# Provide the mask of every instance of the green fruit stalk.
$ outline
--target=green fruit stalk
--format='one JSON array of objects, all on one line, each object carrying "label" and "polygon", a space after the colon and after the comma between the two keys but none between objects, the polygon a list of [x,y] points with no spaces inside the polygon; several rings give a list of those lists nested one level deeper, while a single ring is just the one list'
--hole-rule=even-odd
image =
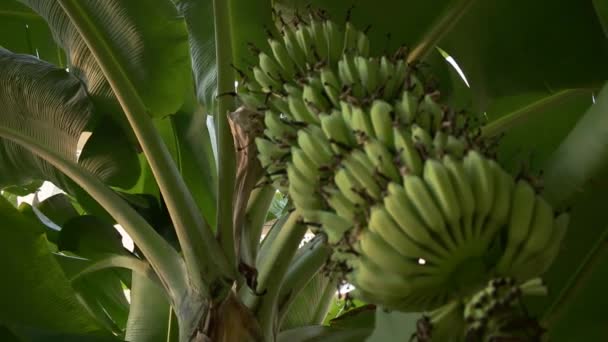
[{"label": "green fruit stalk", "polygon": [[[314,229],[326,234],[334,249],[331,265],[356,287],[356,296],[389,309],[408,311],[432,311],[456,303],[462,303],[495,277],[514,279],[513,288],[539,276],[549,267],[557,254],[569,220],[568,213],[558,214],[524,179],[516,179],[491,158],[490,143],[478,138],[470,117],[439,103],[439,93],[425,84],[424,77],[407,64],[402,52],[390,57],[370,55],[367,36],[348,23],[344,30],[329,20],[311,15],[309,22],[283,26],[281,39],[269,39],[271,54],[259,53],[259,64],[252,68],[252,78],[239,83],[239,95],[245,107],[265,113],[265,134],[256,139],[259,159],[266,171],[268,180],[290,196],[292,202]],[[463,309],[467,317],[478,317],[477,311]]]}]

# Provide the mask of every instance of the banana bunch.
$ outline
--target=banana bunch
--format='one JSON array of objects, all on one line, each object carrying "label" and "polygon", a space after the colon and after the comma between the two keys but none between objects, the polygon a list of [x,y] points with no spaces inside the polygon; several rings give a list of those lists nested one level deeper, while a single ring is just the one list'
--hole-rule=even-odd
[{"label": "banana bunch", "polygon": [[449,303],[424,315],[419,321],[418,325],[419,329],[413,336],[420,342],[440,341],[469,342],[486,342],[512,338],[518,341],[539,341],[543,331],[536,319],[528,316],[521,301],[524,296],[543,296],[547,295],[547,289],[540,278],[535,278],[519,284],[514,278],[506,277],[500,277],[489,280],[487,284],[474,294]]},{"label": "banana bunch", "polygon": [[329,242],[335,246],[332,261],[348,281],[354,284],[359,297],[387,308],[405,311],[433,310],[467,297],[494,277],[514,277],[519,282],[538,277],[549,267],[557,254],[569,220],[568,213],[557,215],[549,204],[524,180],[515,179],[490,157],[487,143],[479,140],[468,116],[439,104],[438,93],[429,89],[403,60],[369,56],[369,42],[364,34],[348,24],[343,32],[329,21],[311,17],[310,22],[284,27],[282,41],[270,40],[273,58],[260,52],[259,63],[253,69],[254,82],[242,83],[239,94],[244,104],[255,110],[264,109],[264,135],[256,139],[259,160],[266,171],[267,180],[286,193],[311,227],[326,234]]}]

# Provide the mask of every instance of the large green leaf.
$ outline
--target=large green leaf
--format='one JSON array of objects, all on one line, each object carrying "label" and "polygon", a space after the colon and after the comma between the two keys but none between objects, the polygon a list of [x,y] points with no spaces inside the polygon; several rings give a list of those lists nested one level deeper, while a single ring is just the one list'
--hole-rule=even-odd
[{"label": "large green leaf", "polygon": [[3,223],[0,227],[0,257],[4,279],[0,284],[0,322],[18,335],[25,337],[33,333],[42,336],[46,334],[103,334],[93,319],[79,303],[67,278],[48,248],[46,239],[36,221],[25,218],[9,203],[0,197],[0,213]]},{"label": "large green leaf", "polygon": [[66,59],[62,49],[55,44],[51,33],[43,18],[42,18],[25,6],[20,4],[17,0],[3,0],[0,4],[0,46],[15,52],[33,55],[58,66],[65,67]]},{"label": "large green leaf", "polygon": [[[177,12],[168,0],[141,0],[123,1],[112,0],[108,1],[79,1],[77,5],[81,16],[86,17],[96,28],[95,36],[112,51],[112,58],[121,64],[149,111],[151,115],[161,116],[174,113],[181,107],[190,85],[190,65],[187,42],[187,33],[183,20],[177,16]],[[68,54],[70,67],[86,84],[89,91],[97,102],[112,115],[121,116],[120,110],[109,85],[92,53],[76,28],[58,1],[34,0],[21,0],[46,19],[54,34],[55,38]]]},{"label": "large green leaf", "polygon": [[[198,101],[205,106],[208,113],[212,113],[217,92],[217,70],[215,42],[215,34],[213,16],[213,2],[200,0],[173,0],[181,14],[185,17],[190,35],[190,46],[193,70],[196,82]],[[238,0],[230,0],[230,14],[232,45],[234,57],[233,62],[236,67],[245,70],[254,56],[248,50],[249,43],[262,48],[266,42],[266,34],[262,28],[265,24],[270,29],[272,25],[271,14],[271,0],[258,1]]]},{"label": "large green leaf", "polygon": [[553,155],[547,166],[545,195],[556,204],[561,204],[569,199],[578,192],[590,179],[598,174],[607,165],[608,149],[608,125],[606,118],[608,111],[608,84],[606,84],[596,98],[596,103],[592,105],[584,116],[579,120],[574,128],[560,145]]},{"label": "large green leaf", "polygon": [[[78,142],[84,131],[95,129],[96,117],[86,91],[78,80],[69,73],[31,56],[16,54],[0,48],[0,124],[4,127],[34,139],[60,154],[67,160],[76,161]],[[3,172],[0,176],[0,188],[16,185],[24,185],[36,180],[48,180],[69,192],[75,191],[76,187],[48,163],[15,144],[0,138],[0,166]],[[126,185],[134,180],[139,170],[121,168],[119,163],[127,162],[136,156],[129,146],[119,146],[110,151],[108,148],[89,151],[83,161],[82,165],[105,181],[120,180],[117,184]],[[121,156],[119,161],[114,155]]]}]

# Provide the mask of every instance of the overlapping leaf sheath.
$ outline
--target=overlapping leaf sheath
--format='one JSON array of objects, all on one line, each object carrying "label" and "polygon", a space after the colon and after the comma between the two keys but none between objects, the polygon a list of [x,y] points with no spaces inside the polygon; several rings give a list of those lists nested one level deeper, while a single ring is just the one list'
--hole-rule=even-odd
[{"label": "overlapping leaf sheath", "polygon": [[437,91],[428,85],[415,67],[406,63],[401,50],[392,56],[370,56],[367,36],[347,23],[344,31],[331,21],[313,16],[309,19],[284,26],[281,38],[269,40],[271,54],[259,53],[259,64],[252,68],[252,78],[240,82],[240,98],[247,107],[264,113],[265,134],[256,140],[260,160],[271,183],[287,193],[310,225],[325,233],[335,246],[332,261],[334,268],[355,285],[359,297],[387,308],[408,311],[430,310],[465,299],[496,276],[511,276],[520,284],[543,273],[555,257],[568,222],[568,214],[558,215],[527,181],[510,176],[491,156],[489,143],[479,138],[469,116],[441,105]]}]

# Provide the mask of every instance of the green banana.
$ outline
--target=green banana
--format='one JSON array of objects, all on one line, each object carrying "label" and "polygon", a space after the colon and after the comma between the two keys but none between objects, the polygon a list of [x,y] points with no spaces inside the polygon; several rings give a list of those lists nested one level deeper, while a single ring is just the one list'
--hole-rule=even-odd
[{"label": "green banana", "polygon": [[293,167],[294,166],[310,184],[318,184],[320,177],[320,173],[314,162],[310,159],[302,149],[297,147],[292,147],[291,150]]},{"label": "green banana", "polygon": [[444,155],[443,159],[443,163],[448,171],[458,199],[459,201],[462,217],[462,235],[466,240],[470,240],[474,238],[473,229],[473,219],[476,206],[475,199],[472,188],[467,176],[463,165],[461,161],[457,160],[452,155]]},{"label": "green banana", "polygon": [[298,144],[308,157],[312,161],[319,167],[328,165],[333,157],[333,153],[329,142],[323,133],[320,127],[312,125],[310,125],[302,129],[298,130]]},{"label": "green banana", "polygon": [[291,58],[284,44],[278,41],[273,39],[269,39],[268,41],[274,56],[276,60],[283,70],[286,81],[292,79],[296,76],[296,69],[297,67],[294,62]]},{"label": "green banana", "polygon": [[342,114],[338,111],[334,111],[328,115],[320,115],[321,126],[324,133],[328,138],[335,153],[339,153],[345,149],[348,149],[354,146],[356,142],[354,135],[344,121]]},{"label": "green banana", "polygon": [[351,222],[353,222],[356,220],[360,210],[357,206],[350,201],[346,197],[338,188],[330,187],[332,188],[325,188],[325,199],[327,203],[338,215]]},{"label": "green banana", "polygon": [[404,174],[421,175],[423,166],[421,157],[413,143],[410,135],[400,130],[398,126],[393,128],[394,146],[399,157],[401,162],[405,168]]},{"label": "green banana", "polygon": [[361,196],[362,187],[355,178],[349,171],[344,168],[340,168],[335,174],[334,178],[334,182],[339,189],[345,196],[348,200],[354,204],[362,207],[366,205],[367,203],[366,199]]},{"label": "green banana", "polygon": [[361,252],[363,254],[382,269],[386,273],[390,273],[408,277],[413,277],[423,275],[435,275],[431,270],[434,266],[422,265],[418,264],[418,258],[407,258],[403,256],[402,252],[396,249],[388,243],[378,234],[370,230],[364,230],[358,237],[358,245]]},{"label": "green banana", "polygon": [[482,232],[482,240],[488,243],[494,238],[496,233],[505,226],[508,222],[511,205],[511,197],[514,186],[514,180],[508,173],[504,171],[500,165],[491,159],[489,162],[489,166],[493,174],[494,182],[494,194],[493,205],[489,213],[488,220],[485,225],[485,231]]},{"label": "green banana", "polygon": [[295,36],[298,44],[300,48],[304,53],[305,59],[308,63],[312,65],[315,61],[315,57],[313,52],[315,47],[314,48],[313,39],[306,25],[300,25],[295,32]]},{"label": "green banana", "polygon": [[255,79],[262,87],[263,91],[269,93],[281,89],[281,85],[279,81],[272,78],[260,68],[254,65],[253,70],[253,74]]},{"label": "green banana", "polygon": [[428,131],[423,128],[417,124],[412,124],[411,129],[412,134],[412,138],[415,144],[423,148],[426,153],[433,153],[433,140]]},{"label": "green banana", "polygon": [[402,124],[406,125],[410,125],[414,123],[417,117],[418,109],[418,101],[417,97],[408,91],[404,91],[400,100],[395,103],[395,109],[396,113],[400,120]]},{"label": "green banana", "polygon": [[320,81],[318,82],[311,82],[308,84],[304,85],[302,97],[309,111],[309,112],[319,114],[317,113],[323,112],[327,113],[330,107],[330,103],[323,93],[324,91]]},{"label": "green banana", "polygon": [[287,171],[289,182],[288,189],[290,197],[297,208],[305,211],[321,209],[323,206],[320,196],[315,193],[314,186],[303,176],[301,172],[290,163],[287,166]]},{"label": "green banana", "polygon": [[318,223],[323,226],[323,230],[327,235],[329,244],[336,244],[346,236],[344,235],[354,227],[352,222],[337,215],[333,213],[321,210],[315,210],[306,212],[306,218],[312,222]]},{"label": "green banana", "polygon": [[404,178],[404,188],[408,197],[416,210],[425,223],[441,240],[449,250],[454,250],[456,246],[453,243],[440,210],[433,199],[424,181],[419,176],[411,175],[406,175]]},{"label": "green banana", "polygon": [[516,257],[520,246],[525,240],[528,235],[535,208],[535,192],[528,182],[520,179],[516,184],[513,192],[511,210],[507,232],[507,238],[505,250],[496,267],[498,274],[508,274],[511,269],[511,264]]},{"label": "green banana", "polygon": [[394,162],[394,157],[386,147],[386,146],[381,143],[377,140],[373,139],[368,139],[364,144],[364,149],[367,155],[372,162],[376,168],[376,171],[388,178],[394,181],[399,181],[401,178],[399,171]]},{"label": "green banana", "polygon": [[390,181],[387,187],[388,193],[384,200],[384,206],[393,219],[400,227],[404,234],[417,243],[424,246],[428,246],[430,252],[437,256],[444,258],[447,256],[448,251],[437,244],[437,243],[431,236],[432,230],[429,229],[420,217],[407,195],[404,188],[399,184]]},{"label": "green banana", "polygon": [[319,58],[323,61],[327,61],[329,57],[329,47],[325,38],[325,34],[323,22],[311,17],[310,20],[310,24],[308,27],[310,36],[314,42],[314,48]]},{"label": "green banana", "polygon": [[393,146],[393,120],[392,116],[393,108],[390,104],[382,100],[376,100],[371,104],[370,115],[371,121],[375,134],[376,138],[386,145],[389,146]]},{"label": "green banana", "polygon": [[301,48],[296,37],[294,30],[288,27],[283,27],[283,36],[285,47],[289,55],[299,69],[303,71],[306,70],[306,56],[304,52]]},{"label": "green banana", "polygon": [[367,57],[369,55],[370,45],[369,39],[365,33],[364,32],[360,32],[358,33],[357,42],[357,50],[359,55]]},{"label": "green banana", "polygon": [[379,66],[378,70],[379,76],[379,83],[382,88],[382,98],[386,100],[391,99],[394,97],[396,82],[395,68],[393,63],[385,56],[381,56],[379,62]]},{"label": "green banana", "polygon": [[320,73],[320,77],[326,94],[329,99],[334,107],[340,107],[340,98],[341,86],[336,75],[331,68],[326,66],[321,69]]},{"label": "green banana", "polygon": [[[277,81],[285,80],[289,79],[285,72],[274,59],[265,53],[261,51],[258,55],[259,63],[260,68],[263,72],[274,80],[279,80]],[[281,88],[275,88],[276,91]]]},{"label": "green banana", "polygon": [[359,56],[355,56],[354,60],[359,76],[361,83],[366,86],[366,90],[368,95],[373,95],[379,83],[379,62],[375,59],[369,59]]},{"label": "green banana", "polygon": [[445,149],[446,153],[453,155],[454,157],[461,158],[464,156],[467,148],[467,144],[465,140],[464,139],[460,139],[452,135],[448,135],[447,140],[445,144]]},{"label": "green banana", "polygon": [[324,22],[324,27],[325,37],[329,50],[329,64],[332,65],[338,61],[343,54],[344,44],[344,33],[331,21],[328,20]]},{"label": "green banana", "polygon": [[361,163],[351,155],[350,155],[342,160],[342,164],[355,178],[362,185],[364,190],[369,196],[375,200],[379,200],[381,195],[381,189],[379,184],[374,180],[373,171],[373,166],[371,170]]},{"label": "green banana", "polygon": [[296,130],[288,124],[281,120],[280,115],[272,111],[266,111],[264,118],[264,122],[266,129],[265,131],[269,137],[275,140],[280,141],[287,140],[291,138],[296,136]]},{"label": "green banana", "polygon": [[347,54],[349,53],[356,52],[359,35],[358,31],[351,22],[347,22],[345,28],[343,53]]},{"label": "green banana", "polygon": [[366,137],[374,138],[375,134],[370,118],[368,114],[365,110],[358,106],[351,106],[351,121],[350,119],[351,128],[357,133],[363,134]]},{"label": "green banana", "polygon": [[392,218],[386,208],[382,205],[373,205],[370,210],[368,226],[371,231],[377,234],[404,257],[416,263],[421,259],[425,260],[423,266],[427,269],[439,272],[435,266],[431,267],[433,265],[440,265],[441,259],[437,257],[425,248],[415,243],[411,238],[406,235]]},{"label": "green banana", "polygon": [[543,250],[548,243],[552,235],[554,222],[554,215],[552,207],[540,196],[536,196],[534,207],[534,214],[531,223],[528,235],[525,239],[517,255],[514,259],[512,269],[525,268],[527,259],[543,251]]},{"label": "green banana", "polygon": [[476,236],[480,236],[483,225],[493,205],[494,195],[494,175],[486,159],[478,152],[472,149],[465,157],[463,161],[473,192],[476,204],[475,223],[473,232]]},{"label": "green banana", "polygon": [[461,211],[459,205],[459,201],[455,190],[449,177],[449,172],[445,166],[440,161],[433,159],[427,159],[424,165],[423,177],[442,213],[445,220],[451,228],[450,232],[453,237],[453,241],[455,245],[460,244],[465,240],[461,233],[460,221],[461,217]]},{"label": "green banana", "polygon": [[289,96],[288,99],[289,112],[294,118],[297,121],[303,122],[311,124],[318,124],[319,122],[317,115],[309,111],[308,107],[301,98],[293,96]]}]

